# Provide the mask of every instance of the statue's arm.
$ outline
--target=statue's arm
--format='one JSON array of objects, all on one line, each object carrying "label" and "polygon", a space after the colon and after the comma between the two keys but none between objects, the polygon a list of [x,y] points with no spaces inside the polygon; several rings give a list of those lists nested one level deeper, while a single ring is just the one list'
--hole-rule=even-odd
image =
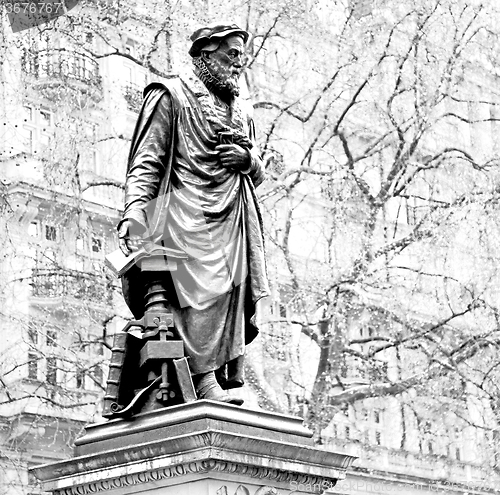
[{"label": "statue's arm", "polygon": [[255,186],[256,187],[260,185],[265,178],[264,165],[255,142],[255,127],[253,122],[250,118],[249,123],[249,137],[251,141],[254,145],[249,151],[249,159],[250,161],[248,170],[248,174]]},{"label": "statue's arm", "polygon": [[[149,202],[157,197],[158,191],[168,162],[171,145],[173,124],[173,107],[170,95],[166,91],[160,98],[152,111],[149,119],[146,118],[146,123],[134,133],[137,142],[131,144],[135,151],[129,159],[128,169],[125,186],[125,206],[122,220],[119,226],[127,220],[136,225],[143,231],[147,228],[146,210]],[[147,99],[143,109],[147,109]]]}]

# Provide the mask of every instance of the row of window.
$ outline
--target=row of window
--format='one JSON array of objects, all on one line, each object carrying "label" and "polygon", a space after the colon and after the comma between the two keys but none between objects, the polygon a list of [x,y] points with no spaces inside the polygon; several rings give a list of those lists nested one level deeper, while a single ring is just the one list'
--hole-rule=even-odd
[{"label": "row of window", "polygon": [[29,343],[36,345],[41,345],[45,344],[46,346],[53,347],[57,345],[57,331],[54,329],[49,329],[45,330],[45,335],[40,334],[35,328],[31,327],[28,331],[28,337]]},{"label": "row of window", "polygon": [[[354,378],[364,379],[373,382],[379,381],[387,379],[387,375],[389,370],[387,362],[379,360],[374,360],[368,363],[355,357],[350,356],[350,357],[340,364],[340,377],[345,379]],[[368,348],[368,353],[375,348]]]},{"label": "row of window", "polygon": [[[440,455],[442,450],[437,447],[435,442],[431,440],[426,440],[421,443],[421,451],[423,454],[434,455]],[[462,450],[460,446],[450,444],[446,446],[446,455],[451,458],[459,461],[463,460]]]},{"label": "row of window", "polygon": [[331,432],[334,438],[349,440],[354,440],[358,439],[364,443],[372,445],[382,446],[383,438],[381,430],[373,429],[365,429],[361,435],[355,433],[350,425],[344,425],[340,424],[332,423],[331,428]]},{"label": "row of window", "polygon": [[[31,222],[28,228],[28,234],[32,237],[38,238],[42,237],[46,240],[55,242],[58,241],[58,230],[56,226],[48,224],[42,226],[39,222],[33,221],[35,222]],[[43,236],[41,235],[43,231]]]},{"label": "row of window", "polygon": [[[45,347],[56,347],[61,344],[57,329],[46,328],[41,333],[35,327],[30,327],[28,330],[28,343],[33,347],[39,349]],[[71,348],[75,350],[77,347],[79,351],[87,352],[92,355],[103,355],[103,344],[94,338],[90,339],[80,335],[74,332],[72,340]]]},{"label": "row of window", "polygon": [[[28,228],[28,234],[32,237],[53,242],[58,242],[63,239],[59,228],[55,225],[47,223],[42,223],[39,221],[32,221]],[[99,253],[103,252],[104,246],[104,238],[94,234],[91,235],[89,240],[90,246],[90,250],[94,253]],[[78,251],[83,251],[85,248],[86,240],[82,237],[77,237],[76,242],[76,247]]]},{"label": "row of window", "polygon": [[[371,428],[365,428],[363,432],[356,431],[353,427],[349,425],[332,423],[331,428],[332,437],[347,440],[358,440],[366,444],[380,446],[382,446],[384,439],[382,430]],[[434,455],[439,455],[445,451],[447,456],[455,460],[459,461],[463,460],[462,448],[451,440],[444,450],[438,448],[435,441],[427,439],[421,442],[420,447],[421,454]]]},{"label": "row of window", "polygon": [[[24,113],[23,125],[24,141],[24,151],[29,154],[34,155],[39,155],[50,149],[52,143],[56,133],[55,114],[47,108],[39,107],[32,105],[24,105],[23,109]],[[92,172],[97,174],[101,174],[100,166],[99,151],[95,146],[97,143],[97,124],[81,121],[68,117],[65,121],[65,128],[71,137],[78,136],[82,138],[82,144],[81,155],[85,157],[84,163],[87,169]],[[65,139],[61,134],[60,138]]]},{"label": "row of window", "polygon": [[47,109],[41,108],[35,108],[34,106],[26,105],[23,107],[24,113],[24,123],[23,128],[25,136],[25,151],[30,154],[35,154],[44,151],[49,145],[54,132],[53,125],[54,121],[52,112]]},{"label": "row of window", "polygon": [[101,391],[104,385],[104,379],[102,367],[99,365],[94,365],[87,369],[78,368],[74,372],[70,372],[64,369],[59,359],[55,356],[43,358],[38,354],[34,352],[28,352],[28,367],[27,374],[29,379],[44,382],[52,386],[57,386],[62,385],[68,388],[72,388],[80,390],[92,390]]}]

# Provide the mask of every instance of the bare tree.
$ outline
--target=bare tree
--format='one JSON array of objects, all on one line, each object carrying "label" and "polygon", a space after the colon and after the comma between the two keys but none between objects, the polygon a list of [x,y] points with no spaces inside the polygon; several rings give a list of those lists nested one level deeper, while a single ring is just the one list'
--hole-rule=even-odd
[{"label": "bare tree", "polygon": [[[494,7],[460,2],[379,2],[377,10],[360,18],[354,11],[314,6],[307,12],[270,12],[256,6],[249,19],[258,26],[253,44],[255,111],[264,128],[263,143],[273,181],[262,195],[278,304],[273,307],[268,340],[287,342],[288,370],[297,387],[288,390],[295,411],[305,409],[306,419],[319,441],[331,434],[332,419],[347,415],[346,404],[355,412],[379,398],[398,399],[401,411],[397,419],[401,448],[416,445],[404,429],[410,424],[438,424],[443,410],[457,428],[472,426],[484,442],[496,435],[496,360],[498,343],[497,268],[497,178],[498,150],[495,141],[499,115],[493,63],[498,34],[492,26],[498,14]],[[311,378],[299,364],[315,362],[316,371]],[[482,404],[470,414],[471,402]],[[292,28],[300,17],[300,33]],[[270,345],[270,357],[278,352]],[[430,450],[420,441],[424,454]]]}]

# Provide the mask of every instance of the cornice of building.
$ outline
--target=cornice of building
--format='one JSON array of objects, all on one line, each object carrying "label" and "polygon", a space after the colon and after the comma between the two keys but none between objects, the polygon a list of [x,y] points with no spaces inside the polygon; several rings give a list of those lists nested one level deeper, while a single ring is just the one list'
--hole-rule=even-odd
[{"label": "cornice of building", "polygon": [[[354,478],[361,478],[366,484],[386,486],[388,492],[390,486],[397,486],[401,493],[406,493],[405,490],[411,488],[418,491],[427,491],[436,493],[447,492],[468,495],[476,495],[500,493],[500,491],[492,490],[492,486],[483,479],[451,479],[428,476],[421,476],[393,472],[388,469],[384,470],[379,470],[357,466],[352,466],[350,470],[350,479],[346,481],[355,484]],[[449,464],[469,466],[469,463],[461,463],[448,460]]]},{"label": "cornice of building", "polygon": [[9,426],[16,425],[31,425],[35,420],[41,426],[47,427],[57,422],[59,427],[63,425],[69,426],[73,429],[77,428],[81,428],[87,424],[87,421],[77,420],[79,419],[73,419],[62,414],[59,415],[55,412],[50,414],[36,413],[24,411],[11,415],[0,415],[0,425]]},{"label": "cornice of building", "polygon": [[31,199],[35,198],[56,207],[74,208],[76,210],[83,210],[88,214],[95,215],[104,219],[110,219],[118,221],[121,214],[121,210],[100,204],[58,191],[26,182],[22,181],[16,181],[5,185],[7,195],[17,195],[29,197]]}]

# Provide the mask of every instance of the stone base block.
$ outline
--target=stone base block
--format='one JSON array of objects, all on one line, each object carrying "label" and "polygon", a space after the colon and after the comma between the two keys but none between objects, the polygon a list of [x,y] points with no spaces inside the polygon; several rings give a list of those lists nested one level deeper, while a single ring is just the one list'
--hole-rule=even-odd
[{"label": "stone base block", "polygon": [[55,495],[83,495],[99,493],[109,495],[143,494],[154,495],[273,495],[322,493],[343,478],[354,457],[318,449],[312,445],[311,434],[303,427],[301,419],[262,411],[253,411],[235,406],[204,400],[141,414],[128,421],[120,419],[86,427],[85,435],[76,442],[75,457],[67,461],[38,467],[33,470],[35,475],[44,482],[44,489]]}]

